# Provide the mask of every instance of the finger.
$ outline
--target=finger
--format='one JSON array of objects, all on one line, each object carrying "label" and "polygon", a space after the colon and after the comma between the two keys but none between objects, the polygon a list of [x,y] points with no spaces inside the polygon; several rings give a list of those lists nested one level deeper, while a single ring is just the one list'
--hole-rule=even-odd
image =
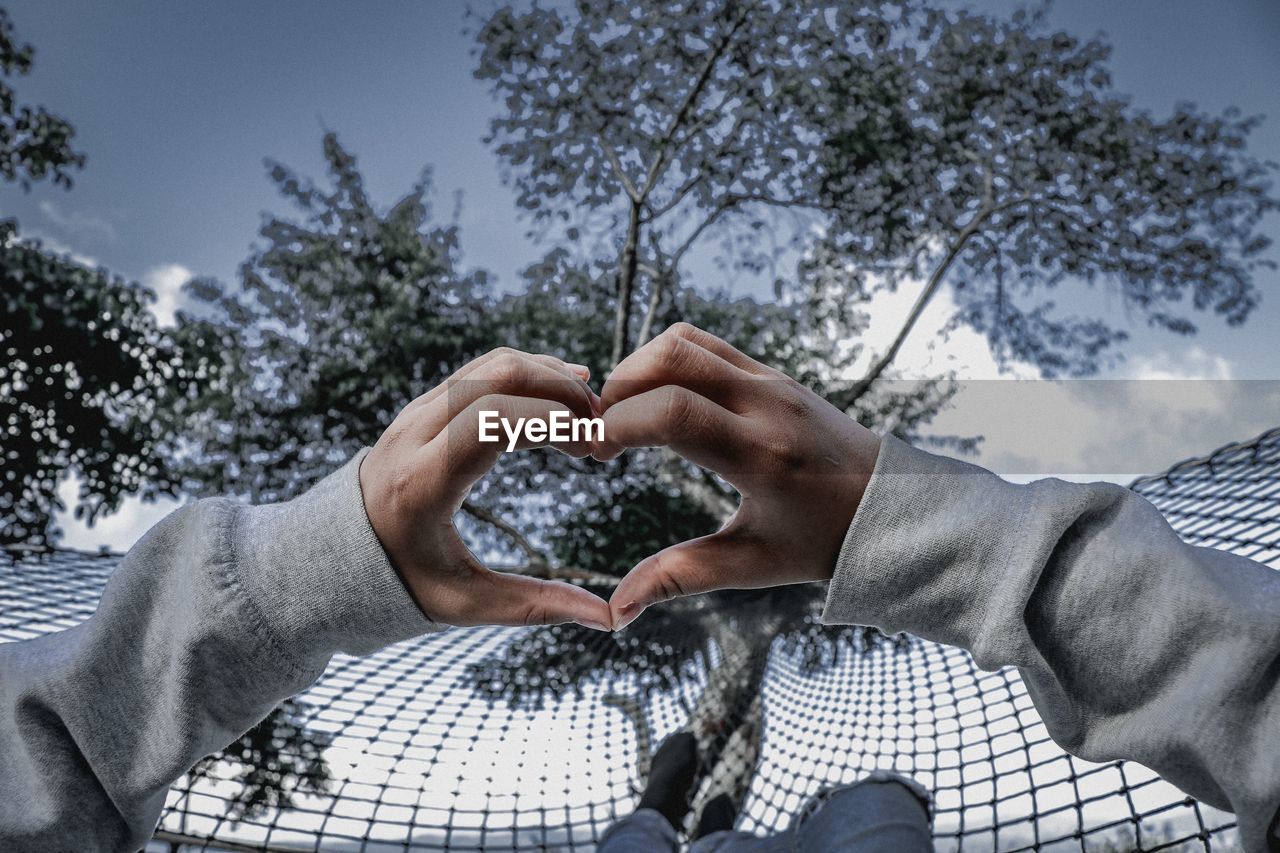
[{"label": "finger", "polygon": [[[421,450],[423,464],[440,473],[444,487],[452,492],[459,505],[472,485],[491,468],[503,452],[548,445],[580,459],[591,452],[592,442],[583,425],[579,425],[577,440],[553,440],[550,432],[538,437],[520,428],[513,447],[501,420],[513,428],[535,419],[554,425],[554,418],[565,424],[573,418],[573,411],[559,401],[507,395],[486,395],[475,400],[459,413]],[[481,411],[495,413],[487,416],[488,435],[496,440],[481,440]],[[568,423],[568,434],[572,437],[572,424]]]},{"label": "finger", "polygon": [[601,392],[601,405],[604,411],[621,400],[666,385],[681,385],[733,411],[742,411],[742,399],[752,391],[751,385],[758,377],[735,366],[718,355],[677,334],[664,332],[621,362],[610,375]]},{"label": "finger", "polygon": [[486,624],[521,626],[553,624],[572,622],[601,631],[610,631],[612,616],[608,603],[593,593],[565,582],[546,580],[513,574],[486,570],[484,587],[480,592],[484,604],[480,616]]},{"label": "finger", "polygon": [[584,380],[589,378],[589,370],[585,377],[576,368],[587,369],[581,365],[570,365],[558,358],[544,354],[533,354],[507,347],[498,347],[472,360],[460,368],[446,380],[414,400],[405,408],[412,408],[427,405],[447,392],[451,383],[468,378],[474,373],[494,361],[514,357],[529,359],[561,373],[569,378],[580,378]]},{"label": "finger", "polygon": [[686,459],[718,474],[736,485],[737,473],[750,451],[751,421],[724,408],[685,387],[669,385],[628,398],[608,408],[602,417],[604,438],[593,450],[593,456],[602,461],[616,457],[624,448],[667,446]]},{"label": "finger", "polygon": [[772,376],[775,372],[772,368],[760,363],[717,336],[711,333],[685,322],[679,322],[668,328],[663,334],[671,334],[689,341],[713,353],[743,371],[761,376]]},{"label": "finger", "polygon": [[593,417],[596,412],[596,398],[584,380],[571,372],[557,370],[534,358],[522,355],[503,355],[490,360],[461,379],[451,381],[447,392],[415,411],[412,430],[422,442],[429,441],[460,413],[477,400],[487,395],[507,395],[553,400],[561,403],[579,417]]},{"label": "finger", "polygon": [[758,556],[758,550],[741,534],[725,530],[715,534],[684,542],[666,549],[643,560],[626,575],[615,590],[609,602],[614,630],[620,630],[633,621],[649,606],[679,597],[699,594],[715,590],[759,585],[749,582],[753,574],[746,570]]}]

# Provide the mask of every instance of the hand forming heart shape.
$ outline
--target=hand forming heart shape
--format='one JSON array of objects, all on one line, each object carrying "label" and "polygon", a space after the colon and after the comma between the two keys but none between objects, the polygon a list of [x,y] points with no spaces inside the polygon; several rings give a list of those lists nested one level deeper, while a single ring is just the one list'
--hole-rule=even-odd
[{"label": "hand forming heart shape", "polygon": [[[712,334],[678,323],[621,362],[596,397],[587,384],[587,369],[547,356],[498,349],[464,366],[450,381],[414,401],[397,417],[362,463],[360,478],[371,526],[427,617],[446,624],[540,624],[571,621],[601,630],[622,629],[652,604],[678,596],[729,588],[753,588],[828,579],[879,452],[878,437],[784,374],[760,364]],[[495,462],[503,446],[478,441],[477,420],[482,409],[508,417],[549,417],[553,410],[603,418],[605,441],[555,443],[557,449],[575,456],[611,460],[627,448],[663,446],[722,477],[742,495],[738,510],[718,533],[674,545],[640,562],[619,584],[608,604],[575,586],[484,569],[463,543],[452,521],[470,488]],[[549,443],[525,437],[518,447]]]}]

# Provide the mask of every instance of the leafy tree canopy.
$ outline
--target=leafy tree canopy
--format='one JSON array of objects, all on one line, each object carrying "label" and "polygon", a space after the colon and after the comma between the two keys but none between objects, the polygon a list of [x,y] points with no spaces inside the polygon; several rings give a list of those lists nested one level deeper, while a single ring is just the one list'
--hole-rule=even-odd
[{"label": "leafy tree canopy", "polygon": [[[0,221],[0,456],[0,545],[45,546],[58,538],[53,516],[64,507],[57,493],[59,481],[73,469],[82,478],[74,513],[92,522],[100,512],[113,510],[127,493],[167,490],[171,485],[156,451],[155,415],[159,398],[167,383],[181,384],[180,357],[147,308],[155,296],[136,284],[45,251],[38,242],[21,240],[16,221]],[[66,121],[41,108],[19,103],[9,78],[30,72],[35,49],[19,41],[7,11],[0,7],[0,181],[23,185],[49,176],[57,184],[70,187],[70,171],[83,165],[84,157],[69,147],[74,131]]]},{"label": "leafy tree canopy", "polygon": [[7,10],[0,8],[0,179],[7,181],[18,180],[25,189],[33,182],[48,177],[58,184],[71,186],[71,169],[82,167],[86,158],[71,147],[75,131],[68,122],[43,108],[20,103],[11,83],[11,78],[29,73],[34,61],[34,47],[19,40]]},{"label": "leafy tree canopy", "polygon": [[174,399],[172,412],[181,424],[181,437],[170,449],[191,490],[199,494],[240,493],[262,502],[297,496],[337,462],[374,441],[403,405],[447,376],[452,369],[490,347],[485,275],[460,271],[456,228],[430,225],[427,199],[430,183],[427,176],[388,211],[379,211],[368,197],[354,159],[330,133],[323,142],[332,185],[321,188],[279,164],[270,164],[271,179],[303,215],[298,222],[271,216],[260,229],[263,245],[241,266],[238,287],[227,291],[218,282],[199,278],[186,285],[198,308],[182,315],[176,338],[209,378],[195,397]]},{"label": "leafy tree canopy", "polygon": [[[778,283],[855,305],[880,288],[918,288],[922,310],[946,282],[959,305],[951,320],[984,334],[998,359],[1027,361],[1049,375],[1094,373],[1126,334],[1103,319],[1059,310],[1050,294],[1061,285],[1102,284],[1114,290],[1134,316],[1181,334],[1195,331],[1189,309],[1217,312],[1231,323],[1243,322],[1258,300],[1253,277],[1268,242],[1257,225],[1275,206],[1264,165],[1244,150],[1256,118],[1204,115],[1188,104],[1162,119],[1135,107],[1112,87],[1106,43],[1048,31],[1039,17],[1019,13],[1006,19],[909,3],[777,3],[772,0],[705,0],[690,4],[650,1],[502,8],[481,25],[479,78],[489,81],[506,110],[492,122],[492,141],[523,206],[538,220],[603,232],[606,251],[618,253],[619,343],[646,337],[650,323],[635,324],[631,302],[648,294],[650,306],[678,282],[679,265],[688,247],[713,229],[732,242],[735,259],[749,267],[762,264],[762,227],[781,211],[802,212],[798,246],[807,256],[799,275]],[[872,358],[865,378],[832,399],[851,406],[891,362],[920,312],[913,312],[890,348]]]},{"label": "leafy tree canopy", "polygon": [[93,521],[100,513],[114,509],[127,494],[170,490],[172,486],[159,451],[158,402],[186,384],[182,359],[171,340],[158,328],[148,306],[155,297],[141,286],[44,251],[39,244],[21,241],[13,224],[0,224],[0,438],[4,473],[0,480],[0,545],[48,545],[59,535],[52,518],[63,506],[57,486],[65,474],[75,471],[81,480],[75,515]]}]

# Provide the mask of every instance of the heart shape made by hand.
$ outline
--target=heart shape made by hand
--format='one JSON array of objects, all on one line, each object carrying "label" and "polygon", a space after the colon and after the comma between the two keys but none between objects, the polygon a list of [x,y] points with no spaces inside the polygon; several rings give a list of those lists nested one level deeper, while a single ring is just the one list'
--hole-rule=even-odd
[{"label": "heart shape made by hand", "polygon": [[[817,395],[781,372],[755,361],[718,337],[687,324],[676,324],[617,364],[597,397],[589,388],[586,368],[546,356],[499,349],[466,365],[452,379],[405,407],[361,465],[361,482],[370,523],[412,595],[429,618],[447,624],[537,624],[572,621],[602,630],[620,630],[656,602],[726,588],[754,588],[830,579],[841,544],[879,456],[879,438]],[[740,506],[719,532],[673,545],[641,561],[619,583],[608,603],[570,584],[486,570],[466,548],[451,521],[474,483],[494,465],[500,452],[547,444],[572,455],[609,461],[629,448],[664,447],[722,478],[740,493]],[[480,440],[481,411],[489,418],[550,420],[554,411],[603,422],[603,433],[578,434],[565,441],[524,433],[506,443]]]}]

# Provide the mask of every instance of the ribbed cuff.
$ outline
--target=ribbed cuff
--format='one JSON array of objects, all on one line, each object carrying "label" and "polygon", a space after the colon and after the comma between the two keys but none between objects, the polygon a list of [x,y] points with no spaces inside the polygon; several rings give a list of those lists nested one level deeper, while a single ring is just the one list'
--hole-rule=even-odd
[{"label": "ribbed cuff", "polygon": [[929,639],[973,649],[987,626],[989,610],[999,604],[998,586],[1009,557],[1001,551],[1013,543],[1007,533],[1019,529],[1025,495],[1017,487],[976,466],[921,451],[893,437],[885,436],[871,477],[840,550],[822,616],[825,623],[871,625],[889,633],[910,632]]},{"label": "ribbed cuff", "polygon": [[290,502],[249,508],[241,512],[234,535],[234,572],[283,651],[301,662],[339,651],[357,655],[367,654],[393,643],[446,627],[427,619],[407,590],[374,533],[365,510],[358,473],[367,448],[307,492]]}]

